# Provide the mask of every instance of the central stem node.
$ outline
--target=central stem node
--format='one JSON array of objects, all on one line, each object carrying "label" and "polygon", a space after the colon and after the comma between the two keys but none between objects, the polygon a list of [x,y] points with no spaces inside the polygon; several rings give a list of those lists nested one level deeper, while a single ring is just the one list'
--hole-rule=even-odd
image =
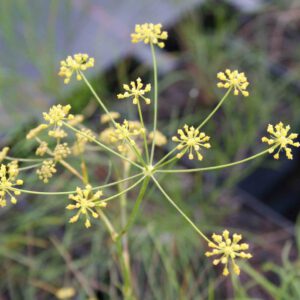
[{"label": "central stem node", "polygon": [[151,165],[147,165],[149,166],[146,166],[143,170],[144,175],[148,177],[148,176],[151,177],[154,173],[154,167]]}]

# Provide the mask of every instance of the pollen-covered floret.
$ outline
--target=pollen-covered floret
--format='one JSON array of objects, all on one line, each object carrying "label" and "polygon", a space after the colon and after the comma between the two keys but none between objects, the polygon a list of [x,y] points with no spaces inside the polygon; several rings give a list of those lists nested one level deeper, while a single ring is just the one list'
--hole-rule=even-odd
[{"label": "pollen-covered floret", "polygon": [[[159,146],[159,147],[163,146],[167,144],[167,139],[165,135],[161,132],[158,130],[156,130],[155,135],[155,145]],[[152,142],[154,137],[154,133],[155,132],[151,131],[148,136],[149,141]]]},{"label": "pollen-covered floret", "polygon": [[62,143],[64,144],[60,144],[56,145],[56,146],[53,152],[54,160],[56,161],[60,161],[67,157],[67,156],[71,154],[71,152],[70,148],[69,148],[67,143]]},{"label": "pollen-covered floret", "polygon": [[69,195],[69,199],[76,202],[74,203],[76,204],[69,204],[66,208],[66,209],[71,210],[78,209],[78,211],[74,216],[70,218],[69,222],[72,223],[77,222],[81,214],[85,216],[85,227],[88,228],[91,226],[90,218],[90,214],[91,214],[93,218],[98,218],[98,213],[96,212],[96,208],[105,207],[107,206],[106,202],[99,202],[100,198],[102,195],[102,191],[98,191],[95,193],[92,192],[92,187],[89,185],[87,185],[84,190],[78,187],[77,186],[76,193],[77,194],[73,194]]},{"label": "pollen-covered floret", "polygon": [[212,146],[208,142],[211,138],[204,133],[205,132],[200,132],[199,130],[194,128],[193,126],[189,127],[188,125],[184,125],[184,129],[178,129],[178,131],[179,137],[175,136],[171,139],[175,142],[178,142],[179,144],[176,148],[181,152],[177,154],[177,158],[181,158],[186,152],[188,152],[188,156],[190,160],[194,159],[194,153],[196,153],[198,160],[202,160],[203,158],[202,154],[200,152],[201,147],[209,149]]},{"label": "pollen-covered floret", "polygon": [[133,43],[143,42],[146,44],[150,44],[148,43],[155,45],[155,44],[162,48],[165,46],[165,43],[159,40],[165,40],[168,38],[168,34],[166,31],[162,31],[162,25],[160,24],[145,23],[141,25],[139,24],[138,23],[135,27],[135,32],[131,34],[132,42]]},{"label": "pollen-covered floret", "polygon": [[79,155],[85,152],[86,144],[96,138],[94,134],[90,129],[85,128],[80,131],[81,132],[76,133],[76,140],[72,147],[72,151],[75,156]]},{"label": "pollen-covered floret", "polygon": [[52,160],[44,160],[41,167],[36,171],[37,174],[40,180],[41,180],[45,183],[48,183],[50,178],[56,173],[55,162]]},{"label": "pollen-covered floret", "polygon": [[65,121],[73,119],[74,117],[73,115],[69,114],[71,107],[70,105],[63,106],[59,104],[51,107],[48,113],[43,112],[43,116],[45,120],[45,121],[49,122],[50,125],[61,126],[63,125],[63,121]]},{"label": "pollen-covered floret", "polygon": [[134,137],[141,135],[145,130],[141,125],[139,122],[134,121],[130,121],[124,120],[123,124],[118,123],[116,124],[116,128],[110,135],[110,139],[112,143],[118,142],[118,141],[122,142],[129,141],[131,145],[135,145]]},{"label": "pollen-covered floret", "polygon": [[105,124],[111,121],[111,119],[115,120],[119,118],[120,118],[120,114],[119,112],[111,111],[108,115],[107,113],[102,115],[101,115],[100,119],[100,123],[103,124]]},{"label": "pollen-covered floret", "polygon": [[7,202],[6,200],[6,196],[10,197],[10,201],[12,204],[16,204],[17,202],[15,195],[20,195],[20,191],[15,187],[23,184],[23,180],[19,179],[17,179],[17,177],[19,173],[18,162],[16,161],[12,161],[12,162],[6,165],[2,164],[0,166],[0,207],[2,207],[6,206]]},{"label": "pollen-covered floret", "polygon": [[59,127],[57,127],[53,130],[49,130],[48,134],[49,136],[54,138],[57,139],[62,139],[66,137],[67,137],[67,132]]},{"label": "pollen-covered floret", "polygon": [[0,152],[0,163],[4,160],[7,155],[9,151],[9,147],[4,147]]},{"label": "pollen-covered floret", "polygon": [[48,128],[48,125],[46,124],[41,124],[36,127],[30,130],[26,137],[27,139],[31,139],[37,137],[39,134],[40,133],[47,128]]},{"label": "pollen-covered floret", "polygon": [[269,150],[269,154],[274,152],[277,147],[278,151],[272,156],[276,159],[279,159],[279,155],[281,150],[284,150],[288,159],[293,159],[292,150],[289,146],[300,147],[300,143],[294,141],[298,136],[298,134],[294,133],[289,133],[290,129],[290,125],[284,126],[283,122],[280,122],[274,126],[270,124],[269,124],[267,128],[267,132],[271,134],[271,138],[263,137],[262,138],[262,142],[269,143],[267,144],[271,146]]},{"label": "pollen-covered floret", "polygon": [[133,99],[133,104],[137,105],[139,103],[139,99],[142,98],[147,103],[145,104],[150,104],[151,102],[151,100],[150,99],[145,97],[144,94],[151,91],[151,84],[146,84],[144,88],[144,84],[142,82],[141,78],[139,78],[135,81],[137,82],[131,81],[130,84],[131,86],[127,85],[129,84],[124,84],[123,87],[125,91],[125,93],[121,94],[121,93],[117,95],[118,99],[123,99],[132,97]]},{"label": "pollen-covered floret", "polygon": [[249,253],[243,252],[249,249],[249,245],[245,243],[239,243],[242,239],[242,235],[237,234],[233,234],[231,239],[230,234],[228,230],[224,230],[222,235],[212,234],[212,241],[207,244],[212,250],[205,253],[206,256],[209,257],[216,255],[221,256],[214,260],[212,264],[217,265],[220,263],[224,265],[223,274],[225,276],[229,275],[229,270],[228,265],[230,260],[231,262],[233,271],[238,275],[240,274],[240,267],[236,264],[235,259],[238,258],[249,259],[253,256]]},{"label": "pollen-covered floret", "polygon": [[48,142],[47,144],[44,140],[43,142],[41,142],[39,146],[36,150],[35,154],[39,156],[44,156],[47,151],[49,150],[48,146]]},{"label": "pollen-covered floret", "polygon": [[246,90],[249,84],[249,83],[246,76],[245,76],[244,72],[240,73],[236,70],[232,71],[230,69],[226,69],[225,74],[224,72],[220,72],[217,74],[217,78],[221,80],[223,82],[220,82],[216,85],[220,88],[227,88],[225,89],[233,88],[234,92],[234,95],[239,95],[240,92],[243,96],[248,97],[250,93]]},{"label": "pollen-covered floret", "polygon": [[76,79],[81,81],[82,77],[81,72],[84,71],[89,68],[94,67],[94,58],[90,58],[87,54],[83,54],[79,53],[72,56],[68,56],[66,59],[61,61],[61,66],[58,75],[62,77],[65,77],[64,82],[66,84],[68,84],[74,72],[76,73]]}]

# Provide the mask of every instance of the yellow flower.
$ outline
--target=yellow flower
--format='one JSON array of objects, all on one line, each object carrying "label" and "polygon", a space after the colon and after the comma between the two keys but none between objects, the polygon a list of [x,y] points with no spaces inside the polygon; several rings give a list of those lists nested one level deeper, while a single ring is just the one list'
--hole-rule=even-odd
[{"label": "yellow flower", "polygon": [[[167,140],[166,136],[162,133],[160,131],[156,130],[155,137],[155,144],[158,146],[162,146],[167,144]],[[152,140],[153,141],[154,136],[154,132],[152,131],[151,131],[148,136],[148,137],[151,143]]]},{"label": "yellow flower", "polygon": [[225,73],[221,72],[217,73],[217,78],[224,82],[220,82],[216,85],[220,88],[227,88],[225,89],[233,88],[234,90],[234,95],[239,95],[239,91],[243,96],[248,97],[250,92],[246,91],[246,90],[249,84],[247,80],[247,78],[243,72],[239,74],[238,70],[231,71],[230,69],[226,69]]},{"label": "yellow flower", "polygon": [[133,138],[139,135],[145,131],[145,129],[141,127],[140,123],[139,122],[131,121],[124,120],[123,124],[117,123],[116,124],[116,129],[111,133],[110,138],[111,142],[114,143],[118,141],[123,142],[129,141],[131,145],[135,145],[135,142]]},{"label": "yellow flower", "polygon": [[162,26],[163,25],[159,24],[146,23],[141,25],[137,24],[135,27],[135,32],[131,34],[132,42],[133,43],[137,43],[142,41],[146,44],[150,44],[157,45],[161,48],[165,47],[165,43],[158,40],[165,40],[168,38],[168,34],[166,31],[162,31]]},{"label": "yellow flower", "polygon": [[97,202],[100,198],[102,195],[102,191],[97,191],[94,195],[92,192],[92,186],[88,185],[82,190],[81,188],[77,187],[76,192],[76,194],[69,195],[69,199],[75,201],[76,204],[69,204],[66,208],[66,209],[71,210],[78,209],[78,212],[68,221],[71,223],[77,222],[81,214],[85,216],[86,221],[85,222],[85,227],[88,228],[91,226],[90,218],[89,213],[91,214],[93,218],[98,218],[98,213],[94,210],[98,207],[106,207],[107,203],[103,202],[97,203]]},{"label": "yellow flower", "polygon": [[69,114],[71,107],[70,105],[63,106],[59,104],[60,105],[55,105],[51,107],[48,113],[43,112],[43,116],[46,121],[49,122],[50,125],[61,126],[64,124],[61,122],[73,119],[74,117],[73,115]]},{"label": "yellow flower", "polygon": [[40,180],[41,180],[45,183],[48,183],[49,179],[50,178],[56,173],[55,162],[52,160],[44,160],[41,167],[36,171],[37,174]]},{"label": "yellow flower", "polygon": [[41,142],[39,146],[36,150],[36,155],[40,156],[44,156],[44,155],[48,150],[48,145],[47,143],[43,141],[44,142]]},{"label": "yellow flower", "polygon": [[194,128],[193,126],[189,127],[188,125],[184,125],[184,128],[178,130],[179,137],[175,136],[171,139],[175,142],[181,143],[176,147],[176,148],[181,151],[181,152],[177,154],[177,158],[181,158],[187,151],[190,152],[188,156],[190,160],[194,159],[194,152],[196,153],[198,160],[202,160],[204,158],[203,157],[200,152],[201,147],[207,148],[207,149],[211,147],[210,143],[208,143],[210,137],[205,134],[204,132],[200,132],[199,130]]},{"label": "yellow flower", "polygon": [[131,88],[128,84],[124,84],[123,87],[126,93],[122,94],[121,93],[117,95],[118,99],[123,99],[131,97],[133,97],[133,104],[137,104],[136,105],[140,102],[139,101],[140,96],[146,103],[146,104],[150,104],[151,102],[152,101],[148,98],[144,97],[144,94],[151,91],[151,84],[146,84],[146,85],[143,89],[144,84],[142,83],[141,78],[137,78],[136,82],[132,81],[130,82]]},{"label": "yellow flower", "polygon": [[57,290],[55,294],[56,298],[59,299],[69,299],[74,297],[76,293],[75,289],[71,287],[64,287],[57,289]]},{"label": "yellow flower", "polygon": [[41,132],[45,129],[49,127],[48,126],[47,124],[41,124],[37,126],[37,127],[30,130],[26,137],[27,139],[31,139],[34,138]]},{"label": "yellow flower", "polygon": [[276,148],[279,147],[278,151],[272,156],[276,159],[279,159],[279,154],[281,150],[284,150],[288,159],[293,159],[293,156],[291,152],[292,151],[290,147],[287,146],[289,146],[300,147],[300,143],[298,142],[294,142],[293,140],[297,138],[299,134],[293,133],[288,134],[290,127],[289,125],[285,126],[284,126],[282,122],[279,122],[279,123],[275,125],[275,129],[273,125],[269,124],[267,128],[267,132],[271,134],[271,138],[263,137],[262,138],[262,142],[265,142],[272,147],[269,149],[269,153],[273,153]]},{"label": "yellow flower", "polygon": [[77,81],[82,79],[81,71],[84,71],[89,68],[94,67],[94,58],[90,58],[87,54],[83,54],[79,53],[72,56],[67,56],[66,60],[62,60],[60,64],[61,64],[60,70],[58,74],[59,76],[64,77],[65,77],[64,82],[66,84],[68,84],[74,72],[76,72],[76,77]]},{"label": "yellow flower", "polygon": [[71,125],[72,126],[78,125],[79,124],[83,122],[84,118],[84,116],[80,114],[76,114],[78,115],[74,115],[73,119],[70,120],[69,119],[67,123]]},{"label": "yellow flower", "polygon": [[13,161],[7,165],[1,164],[0,167],[0,207],[2,207],[6,206],[7,202],[6,201],[6,196],[7,194],[10,198],[10,202],[13,204],[17,204],[17,200],[14,195],[20,195],[20,191],[15,189],[16,186],[21,185],[23,184],[23,180],[17,179],[18,173],[19,175],[18,163],[17,161]]},{"label": "yellow flower", "polygon": [[253,256],[249,253],[245,253],[244,250],[249,250],[249,245],[245,243],[238,244],[242,240],[242,235],[237,234],[233,234],[231,239],[229,236],[229,231],[224,229],[222,235],[212,234],[212,241],[207,244],[212,250],[205,253],[206,256],[209,257],[216,255],[220,255],[221,256],[213,261],[214,266],[220,264],[218,263],[224,264],[223,275],[225,276],[229,275],[229,270],[228,268],[229,260],[231,260],[233,270],[238,276],[240,273],[240,267],[236,264],[235,259],[238,258],[249,259]]},{"label": "yellow flower", "polygon": [[67,157],[71,152],[70,148],[69,148],[67,143],[62,143],[64,144],[60,144],[56,145],[56,146],[53,153],[54,159],[55,161],[59,161]]},{"label": "yellow flower", "polygon": [[80,133],[76,133],[76,137],[77,139],[72,147],[72,151],[75,156],[82,154],[85,150],[85,147],[88,142],[91,141],[96,138],[93,132],[89,129],[83,128],[85,129],[81,129]]},{"label": "yellow flower", "polygon": [[0,163],[4,160],[8,153],[9,149],[9,147],[4,147],[0,152]]},{"label": "yellow flower", "polygon": [[120,113],[113,111],[111,111],[110,114],[105,114],[101,115],[100,119],[100,123],[103,124],[105,124],[111,121],[111,119],[115,120],[119,118],[120,118]]},{"label": "yellow flower", "polygon": [[48,134],[49,136],[54,138],[57,139],[61,139],[67,136],[67,135],[66,131],[65,131],[59,127],[58,127],[53,130],[49,130]]}]

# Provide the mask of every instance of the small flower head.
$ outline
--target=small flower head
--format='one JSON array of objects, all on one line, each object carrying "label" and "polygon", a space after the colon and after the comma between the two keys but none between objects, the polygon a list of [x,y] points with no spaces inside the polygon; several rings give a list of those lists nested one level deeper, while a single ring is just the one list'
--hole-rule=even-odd
[{"label": "small flower head", "polygon": [[111,111],[110,114],[105,114],[101,115],[100,119],[100,123],[103,124],[105,124],[111,121],[111,119],[115,120],[119,118],[120,118],[120,113],[113,111]]},{"label": "small flower head", "polygon": [[124,120],[123,124],[118,123],[116,124],[116,128],[112,133],[110,137],[111,142],[114,143],[119,141],[122,142],[128,141],[133,145],[135,145],[134,137],[138,136],[146,130],[140,126],[142,125],[138,122]]},{"label": "small flower head", "polygon": [[0,163],[4,160],[7,155],[9,151],[9,147],[4,147],[0,152]]},{"label": "small flower head", "polygon": [[30,130],[26,137],[27,139],[31,139],[37,137],[41,132],[47,128],[48,128],[48,125],[46,124],[41,124],[37,126],[37,127]]},{"label": "small flower head", "polygon": [[149,44],[157,45],[161,48],[165,47],[165,43],[159,40],[165,40],[168,38],[168,34],[166,31],[162,31],[162,25],[160,24],[145,23],[141,25],[137,24],[135,27],[135,32],[131,34],[132,42],[133,43],[144,42],[145,44]]},{"label": "small flower head", "polygon": [[70,148],[69,148],[67,143],[62,143],[64,144],[58,144],[55,148],[53,152],[54,160],[56,161],[60,161],[67,157],[67,156],[71,154],[71,152]]},{"label": "small flower head", "polygon": [[242,235],[237,234],[233,234],[231,239],[229,232],[230,231],[224,230],[222,235],[212,234],[212,241],[207,244],[212,250],[205,253],[206,256],[209,257],[216,255],[221,256],[214,260],[212,264],[217,265],[220,263],[224,265],[223,274],[225,276],[229,275],[229,270],[228,266],[230,260],[231,262],[233,271],[238,275],[240,274],[240,267],[236,264],[235,259],[238,258],[249,259],[253,256],[249,253],[243,252],[249,249],[249,245],[245,243],[239,243],[242,239]]},{"label": "small flower head", "polygon": [[267,128],[267,132],[271,134],[271,138],[264,137],[262,138],[262,142],[269,143],[267,144],[271,146],[269,150],[269,153],[273,153],[278,146],[278,151],[272,156],[276,159],[279,159],[279,155],[281,150],[284,150],[288,159],[293,159],[292,151],[290,147],[290,146],[299,147],[300,147],[300,143],[294,141],[298,136],[298,134],[294,133],[289,133],[290,127],[289,125],[285,126],[282,122],[280,122],[274,126],[270,124],[269,124]]},{"label": "small flower head", "polygon": [[72,126],[74,126],[79,124],[83,122],[84,118],[84,116],[80,114],[76,114],[78,115],[74,115],[72,119],[67,122],[69,124]]},{"label": "small flower head", "polygon": [[150,99],[145,97],[144,94],[151,91],[151,84],[146,84],[144,88],[143,89],[144,84],[142,82],[141,78],[139,78],[135,81],[137,82],[131,81],[131,84],[130,82],[131,88],[128,84],[124,84],[123,87],[125,91],[125,93],[121,94],[121,93],[117,95],[118,99],[123,99],[131,97],[133,98],[133,104],[137,105],[139,103],[139,99],[142,98],[147,103],[145,104],[150,104],[151,102],[151,100]]},{"label": "small flower head", "polygon": [[71,107],[70,105],[63,106],[59,104],[60,105],[55,105],[51,107],[48,113],[43,113],[43,118],[44,116],[45,121],[49,122],[50,125],[61,126],[63,125],[62,122],[65,121],[73,119],[74,117],[73,115],[69,114]]},{"label": "small flower head", "polygon": [[204,132],[200,132],[199,130],[194,128],[193,126],[189,127],[188,125],[185,125],[183,129],[179,129],[178,131],[179,137],[175,136],[171,139],[175,142],[178,142],[179,144],[176,148],[181,152],[177,154],[177,158],[181,158],[186,152],[188,152],[188,156],[190,160],[194,159],[194,153],[196,153],[198,160],[202,160],[203,158],[202,154],[200,152],[201,147],[206,148],[208,148],[207,149],[211,147],[210,143],[208,143],[210,137],[205,134]]},{"label": "small flower head", "polygon": [[44,160],[41,167],[36,171],[37,174],[40,180],[41,180],[45,183],[48,183],[50,178],[56,173],[55,162],[52,160]]},{"label": "small flower head", "polygon": [[93,218],[98,218],[98,214],[95,209],[98,207],[106,207],[106,202],[97,202],[99,201],[101,196],[102,196],[102,191],[97,191],[97,192],[93,194],[91,185],[87,185],[84,190],[78,187],[77,186],[76,193],[77,194],[73,194],[69,195],[69,199],[75,202],[75,204],[69,204],[66,208],[66,209],[71,210],[78,209],[78,212],[68,221],[71,223],[77,222],[81,214],[85,216],[85,227],[87,228],[91,227],[90,217],[90,213],[91,214]]},{"label": "small flower head", "polygon": [[44,156],[47,151],[49,150],[48,145],[47,143],[43,141],[44,142],[41,142],[39,146],[36,150],[36,155],[40,156]]},{"label": "small flower head", "polygon": [[85,152],[86,144],[90,141],[91,141],[96,138],[95,137],[94,133],[89,129],[83,128],[80,132],[76,133],[76,138],[77,138],[72,148],[73,155],[77,156]]},{"label": "small flower head", "polygon": [[54,138],[57,139],[62,139],[66,137],[67,135],[66,131],[60,128],[61,127],[57,127],[53,130],[49,130],[48,134],[49,136]]},{"label": "small flower head", "polygon": [[[155,145],[159,146],[159,147],[163,146],[167,144],[167,140],[166,136],[162,133],[160,131],[156,130],[155,137]],[[153,141],[154,137],[154,133],[155,132],[151,131],[148,136],[148,138],[150,142]]]},{"label": "small flower head", "polygon": [[55,297],[58,299],[66,300],[67,299],[74,299],[74,297],[76,293],[75,289],[71,287],[64,287],[57,289],[57,291],[55,293]]},{"label": "small flower head", "polygon": [[90,58],[87,54],[83,54],[79,53],[72,56],[68,56],[65,60],[61,61],[61,66],[58,75],[62,77],[65,77],[64,82],[66,84],[68,84],[74,72],[76,73],[76,79],[81,81],[82,77],[81,72],[84,71],[89,68],[94,67],[94,58]]},{"label": "small flower head", "polygon": [[10,197],[10,201],[12,204],[16,204],[17,202],[15,195],[20,195],[20,191],[16,189],[15,190],[16,186],[22,185],[23,184],[23,180],[17,179],[18,173],[19,175],[18,163],[17,161],[13,161],[7,165],[1,164],[0,167],[0,207],[5,207],[7,203],[6,199],[6,195]]},{"label": "small flower head", "polygon": [[225,89],[233,88],[234,90],[234,95],[239,95],[240,92],[243,96],[248,97],[250,93],[246,90],[249,84],[247,78],[243,72],[239,74],[238,70],[236,70],[232,71],[228,69],[224,72],[220,72],[217,74],[217,78],[221,80],[223,82],[220,82],[216,85],[220,88],[227,88]]}]

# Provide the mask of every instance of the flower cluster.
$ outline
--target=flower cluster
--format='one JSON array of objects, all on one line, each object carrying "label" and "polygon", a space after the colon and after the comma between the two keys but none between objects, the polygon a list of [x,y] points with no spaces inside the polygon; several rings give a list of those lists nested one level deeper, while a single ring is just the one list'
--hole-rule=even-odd
[{"label": "flower cluster", "polygon": [[94,67],[94,58],[90,58],[87,54],[83,54],[79,53],[72,56],[68,56],[66,59],[61,61],[61,67],[59,72],[58,75],[62,77],[65,77],[64,82],[66,84],[68,84],[74,72],[76,73],[76,79],[81,81],[82,77],[82,76],[81,72],[84,71],[89,68]]},{"label": "flower cluster", "polygon": [[161,48],[165,47],[165,43],[159,40],[165,40],[168,38],[168,34],[166,31],[162,31],[162,25],[160,24],[144,23],[146,24],[139,25],[139,24],[135,26],[135,32],[131,34],[132,42],[133,43],[144,42],[145,44],[149,44],[157,45]]},{"label": "flower cluster", "polygon": [[64,121],[73,119],[74,117],[73,115],[69,114],[70,108],[71,110],[71,105],[69,105],[63,106],[59,104],[50,108],[49,112],[47,113],[43,113],[43,118],[44,116],[45,121],[49,122],[50,125],[58,126],[62,126]]},{"label": "flower cluster", "polygon": [[126,93],[122,94],[121,93],[117,95],[118,99],[123,99],[131,97],[133,97],[133,104],[137,105],[139,102],[139,98],[140,98],[144,99],[145,103],[149,105],[151,102],[151,100],[150,99],[145,97],[144,94],[151,91],[151,84],[146,84],[146,85],[143,89],[144,84],[142,83],[141,78],[138,78],[135,83],[133,80],[130,84],[131,86],[131,88],[128,84],[124,84],[123,87]]},{"label": "flower cluster", "polygon": [[204,133],[205,132],[200,132],[199,130],[194,128],[193,126],[189,127],[188,125],[184,125],[184,129],[178,129],[178,131],[179,137],[175,136],[171,137],[174,142],[178,142],[179,144],[176,148],[181,152],[177,154],[177,158],[181,158],[187,151],[188,153],[188,158],[191,160],[195,159],[194,158],[194,153],[196,153],[198,160],[202,161],[203,157],[200,151],[201,147],[209,149],[212,146],[208,142],[211,138]]},{"label": "flower cluster", "polygon": [[73,155],[77,156],[85,152],[86,144],[96,138],[94,134],[90,129],[84,128],[79,131],[81,132],[76,133],[76,140],[73,145],[72,147],[72,151]]},{"label": "flower cluster", "polygon": [[229,261],[231,261],[233,270],[238,276],[240,273],[240,267],[236,264],[235,259],[238,258],[249,259],[253,256],[249,253],[243,252],[249,249],[249,245],[245,243],[239,244],[242,239],[242,235],[237,234],[233,234],[231,239],[230,234],[228,230],[224,230],[222,235],[212,234],[212,241],[207,244],[212,250],[205,253],[206,256],[209,257],[217,255],[220,255],[220,257],[214,260],[212,264],[217,265],[220,263],[224,265],[223,274],[225,276],[229,275],[229,271],[228,267]]},{"label": "flower cluster", "polygon": [[7,165],[1,164],[0,167],[0,207],[3,207],[7,205],[6,197],[7,195],[10,197],[10,201],[12,204],[16,204],[17,202],[15,195],[20,195],[20,191],[15,187],[23,184],[23,180],[19,179],[17,179],[17,177],[19,173],[18,163],[17,161],[13,161]]},{"label": "flower cluster", "polygon": [[39,169],[38,168],[36,172],[40,180],[41,180],[45,183],[48,183],[50,178],[54,177],[53,176],[53,174],[55,174],[57,170],[56,171],[55,162],[52,160],[51,160],[47,159],[49,160],[44,160],[41,167]]},{"label": "flower cluster", "polygon": [[96,208],[105,207],[106,207],[107,203],[105,202],[96,202],[99,201],[101,196],[102,196],[102,191],[98,191],[94,194],[93,194],[91,185],[87,185],[84,190],[78,187],[77,186],[76,193],[77,194],[73,194],[69,195],[69,199],[76,202],[74,203],[76,204],[70,204],[66,207],[69,211],[70,210],[78,209],[78,212],[68,221],[71,223],[77,222],[82,213],[85,217],[85,227],[87,228],[91,227],[90,216],[89,214],[91,214],[93,218],[98,218],[98,213],[96,212]]},{"label": "flower cluster", "polygon": [[267,128],[267,132],[271,134],[271,138],[263,137],[262,138],[262,142],[268,143],[271,147],[269,150],[269,154],[274,152],[277,147],[278,151],[272,156],[276,159],[279,159],[279,154],[281,150],[284,150],[288,159],[293,159],[293,156],[291,152],[292,151],[290,147],[288,146],[300,147],[300,143],[298,142],[294,142],[293,140],[297,138],[299,134],[293,133],[289,133],[290,129],[290,125],[284,126],[283,122],[279,122],[279,123],[275,125],[275,128],[273,125],[269,124]]},{"label": "flower cluster", "polygon": [[225,89],[233,88],[234,90],[234,95],[239,95],[240,92],[243,96],[248,97],[250,93],[246,90],[249,84],[247,78],[243,72],[239,74],[238,70],[231,71],[230,69],[226,69],[225,74],[224,72],[220,72],[217,74],[217,78],[221,80],[223,82],[220,82],[216,85],[220,88],[227,88]]}]

